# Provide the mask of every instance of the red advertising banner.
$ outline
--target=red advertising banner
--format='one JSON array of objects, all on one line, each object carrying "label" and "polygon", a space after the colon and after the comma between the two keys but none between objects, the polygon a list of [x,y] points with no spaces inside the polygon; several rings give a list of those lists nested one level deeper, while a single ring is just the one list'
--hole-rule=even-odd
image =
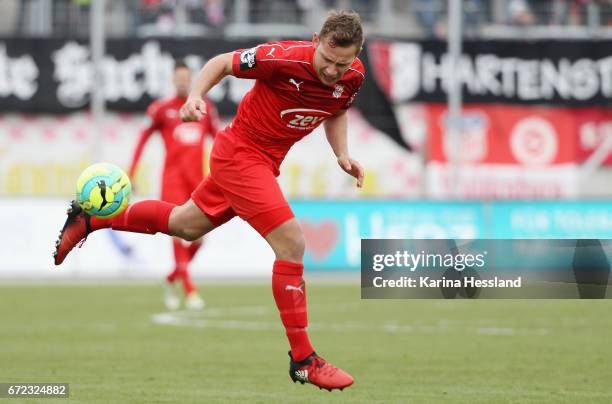
[{"label": "red advertising banner", "polygon": [[[577,161],[584,162],[594,155],[594,153],[607,146],[604,141],[612,142],[612,108],[605,109],[603,108],[594,108],[590,109],[583,109],[575,111],[574,114],[576,120],[577,148]],[[607,156],[603,161],[603,165],[608,166],[612,166],[612,152],[608,151]]]},{"label": "red advertising banner", "polygon": [[[612,110],[603,108],[536,107],[501,105],[468,105],[463,108],[459,140],[455,142],[445,135],[447,123],[446,105],[430,104],[426,107],[429,134],[427,180],[429,194],[434,197],[489,198],[499,199],[514,198],[563,198],[577,196],[577,169],[602,147],[607,136],[612,136]],[[612,164],[612,158],[608,152],[603,164]],[[454,147],[457,154],[452,154]]]}]

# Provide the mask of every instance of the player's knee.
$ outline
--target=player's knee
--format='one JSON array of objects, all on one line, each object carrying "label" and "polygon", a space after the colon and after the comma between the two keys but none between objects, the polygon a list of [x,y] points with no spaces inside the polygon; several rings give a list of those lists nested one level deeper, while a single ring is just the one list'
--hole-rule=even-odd
[{"label": "player's knee", "polygon": [[303,259],[305,248],[305,240],[300,226],[295,218],[286,222],[274,229],[265,237],[268,242],[274,251],[277,259],[282,260],[286,260],[295,262],[299,262]]},{"label": "player's knee", "polygon": [[197,240],[203,236],[202,232],[192,228],[187,228],[182,231],[177,236],[186,241],[192,242]]},{"label": "player's knee", "polygon": [[286,235],[283,245],[279,252],[277,254],[278,259],[288,260],[298,262],[302,260],[304,255],[305,249],[305,240],[302,232],[301,231],[297,232],[293,232]]},{"label": "player's knee", "polygon": [[299,233],[292,236],[291,241],[291,249],[293,254],[301,260],[303,258],[305,251],[305,239],[302,232],[299,232]]},{"label": "player's knee", "polygon": [[183,233],[185,221],[185,213],[184,206],[180,205],[173,208],[169,217],[168,227],[171,235],[181,238],[183,238]]},{"label": "player's knee", "polygon": [[169,228],[171,235],[178,237],[186,241],[194,241],[200,238],[214,227],[203,213],[192,201],[188,201],[188,202],[173,209],[169,219]]}]

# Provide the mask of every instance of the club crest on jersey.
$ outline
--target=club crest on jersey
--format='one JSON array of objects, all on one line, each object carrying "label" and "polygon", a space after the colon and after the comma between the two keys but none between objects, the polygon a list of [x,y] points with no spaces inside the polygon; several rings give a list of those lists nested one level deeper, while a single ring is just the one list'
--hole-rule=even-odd
[{"label": "club crest on jersey", "polygon": [[241,71],[246,70],[252,68],[256,66],[256,47],[242,51],[240,55],[240,69]]},{"label": "club crest on jersey", "polygon": [[344,90],[344,86],[340,84],[336,84],[334,88],[333,95],[336,98],[340,98]]}]

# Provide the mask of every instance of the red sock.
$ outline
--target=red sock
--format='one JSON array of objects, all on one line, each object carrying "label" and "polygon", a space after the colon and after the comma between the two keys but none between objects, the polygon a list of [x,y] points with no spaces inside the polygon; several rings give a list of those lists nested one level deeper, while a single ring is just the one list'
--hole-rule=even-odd
[{"label": "red sock", "polygon": [[291,348],[292,357],[294,361],[301,361],[311,354],[314,350],[310,342],[306,331],[307,323],[307,313],[305,284],[302,277],[303,273],[303,264],[288,261],[276,260],[273,267],[272,284],[272,288],[275,301],[280,314],[281,320],[285,328],[287,337]]},{"label": "red sock", "polygon": [[178,269],[178,277],[181,279],[186,296],[187,295],[191,293],[196,291],[195,285],[193,283],[186,265],[182,266]]},{"label": "red sock", "polygon": [[177,239],[173,239],[173,247],[176,266],[175,269],[167,278],[169,282],[173,282],[176,278],[180,278],[182,282],[185,293],[188,294],[194,292],[196,289],[190,277],[188,270],[188,265],[192,257],[190,249],[191,245],[187,246]]},{"label": "red sock", "polygon": [[138,233],[153,234],[159,232],[169,234],[168,223],[170,214],[175,205],[167,202],[156,200],[146,200],[130,204],[122,214],[110,219],[103,219],[92,216],[90,222],[92,231],[104,228],[111,228],[115,230],[134,232]]},{"label": "red sock", "polygon": [[173,249],[175,262],[175,268],[173,272],[168,275],[166,279],[170,282],[174,282],[178,276],[180,269],[180,265],[185,265],[186,262],[188,262],[189,256],[188,251],[185,249],[180,240],[174,238],[172,241],[173,245]]},{"label": "red sock", "polygon": [[179,272],[178,268],[175,268],[171,273],[166,276],[166,280],[170,283],[176,282],[175,281],[179,274]]},{"label": "red sock", "polygon": [[194,258],[197,252],[200,248],[202,245],[202,241],[194,241],[196,242],[192,242],[189,246],[188,249],[190,256],[190,262]]}]

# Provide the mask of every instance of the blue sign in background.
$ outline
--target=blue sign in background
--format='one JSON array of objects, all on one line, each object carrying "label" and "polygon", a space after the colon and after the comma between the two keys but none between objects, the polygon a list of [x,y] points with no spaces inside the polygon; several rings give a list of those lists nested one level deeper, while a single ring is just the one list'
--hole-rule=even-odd
[{"label": "blue sign in background", "polygon": [[358,271],[360,267],[360,242],[362,238],[413,239],[439,238],[444,239],[582,238],[612,239],[612,201],[469,202],[409,201],[293,201],[291,205],[304,230],[307,247],[305,262],[306,268],[324,270]]},{"label": "blue sign in background", "polygon": [[491,226],[489,238],[596,238],[603,239],[612,238],[612,201],[578,201],[572,202],[542,201],[540,202],[495,202],[483,204],[490,207],[490,213],[492,217],[488,220]]}]

